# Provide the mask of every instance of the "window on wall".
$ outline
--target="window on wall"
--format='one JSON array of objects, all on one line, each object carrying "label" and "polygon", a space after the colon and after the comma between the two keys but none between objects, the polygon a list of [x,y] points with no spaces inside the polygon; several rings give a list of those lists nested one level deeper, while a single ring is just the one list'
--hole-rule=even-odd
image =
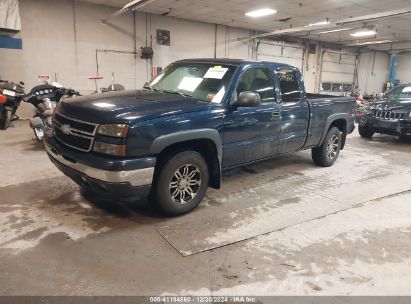
[{"label": "window on wall", "polygon": [[344,93],[351,92],[353,87],[351,83],[347,83],[329,82],[322,82],[321,86],[321,90],[323,91],[332,92],[339,92]]},{"label": "window on wall", "polygon": [[298,101],[301,97],[300,87],[298,79],[299,75],[296,70],[286,69],[280,69],[275,71],[280,83],[280,88],[281,92],[282,102],[294,102]]},{"label": "window on wall", "polygon": [[261,102],[271,102],[275,101],[275,95],[273,82],[270,70],[267,68],[250,68],[244,72],[238,85],[236,90],[237,92],[237,96],[242,92],[247,91],[257,92],[260,96]]}]

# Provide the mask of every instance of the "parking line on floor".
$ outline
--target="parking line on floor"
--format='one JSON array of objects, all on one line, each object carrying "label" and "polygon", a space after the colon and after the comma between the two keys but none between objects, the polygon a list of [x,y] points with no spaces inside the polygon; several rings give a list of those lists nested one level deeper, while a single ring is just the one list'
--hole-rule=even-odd
[{"label": "parking line on floor", "polygon": [[399,174],[374,178],[361,183],[361,187],[354,187],[353,183],[343,184],[326,189],[320,189],[307,193],[299,193],[287,199],[273,199],[260,205],[237,210],[225,215],[183,220],[176,224],[158,228],[159,232],[167,242],[175,248],[184,256],[188,256],[246,240],[298,224],[327,216],[359,205],[371,201],[377,201],[381,198],[411,190],[411,181],[404,172]]}]

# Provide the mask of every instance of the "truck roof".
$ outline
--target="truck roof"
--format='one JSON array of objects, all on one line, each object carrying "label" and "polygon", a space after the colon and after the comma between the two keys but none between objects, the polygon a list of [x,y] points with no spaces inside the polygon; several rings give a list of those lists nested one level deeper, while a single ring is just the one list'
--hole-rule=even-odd
[{"label": "truck roof", "polygon": [[178,62],[193,62],[206,63],[223,64],[238,65],[236,66],[245,65],[258,63],[262,63],[276,67],[284,67],[295,68],[295,67],[290,65],[281,63],[265,61],[253,60],[236,59],[214,58],[194,58],[190,59],[185,59],[177,61]]}]

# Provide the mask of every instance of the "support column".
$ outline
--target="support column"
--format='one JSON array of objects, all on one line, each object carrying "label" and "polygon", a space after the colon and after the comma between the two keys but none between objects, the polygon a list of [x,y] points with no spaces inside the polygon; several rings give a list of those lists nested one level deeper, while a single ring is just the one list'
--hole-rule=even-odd
[{"label": "support column", "polygon": [[387,84],[387,86],[386,90],[390,90],[392,88],[397,85],[397,72],[399,57],[399,53],[397,52],[393,52],[391,55],[389,69]]}]

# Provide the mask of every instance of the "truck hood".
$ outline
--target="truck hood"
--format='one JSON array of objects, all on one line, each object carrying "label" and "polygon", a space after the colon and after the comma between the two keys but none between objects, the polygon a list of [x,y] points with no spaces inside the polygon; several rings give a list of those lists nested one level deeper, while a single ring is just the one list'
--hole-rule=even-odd
[{"label": "truck hood", "polygon": [[377,100],[373,102],[370,106],[372,109],[391,110],[411,110],[411,99],[409,98],[401,98],[389,99],[385,98],[383,99]]},{"label": "truck hood", "polygon": [[127,123],[159,117],[196,111],[202,111],[210,108],[210,104],[175,94],[142,90],[113,92],[101,94],[93,94],[72,98],[66,99],[60,103],[58,111],[68,116],[82,120],[97,123]]}]

